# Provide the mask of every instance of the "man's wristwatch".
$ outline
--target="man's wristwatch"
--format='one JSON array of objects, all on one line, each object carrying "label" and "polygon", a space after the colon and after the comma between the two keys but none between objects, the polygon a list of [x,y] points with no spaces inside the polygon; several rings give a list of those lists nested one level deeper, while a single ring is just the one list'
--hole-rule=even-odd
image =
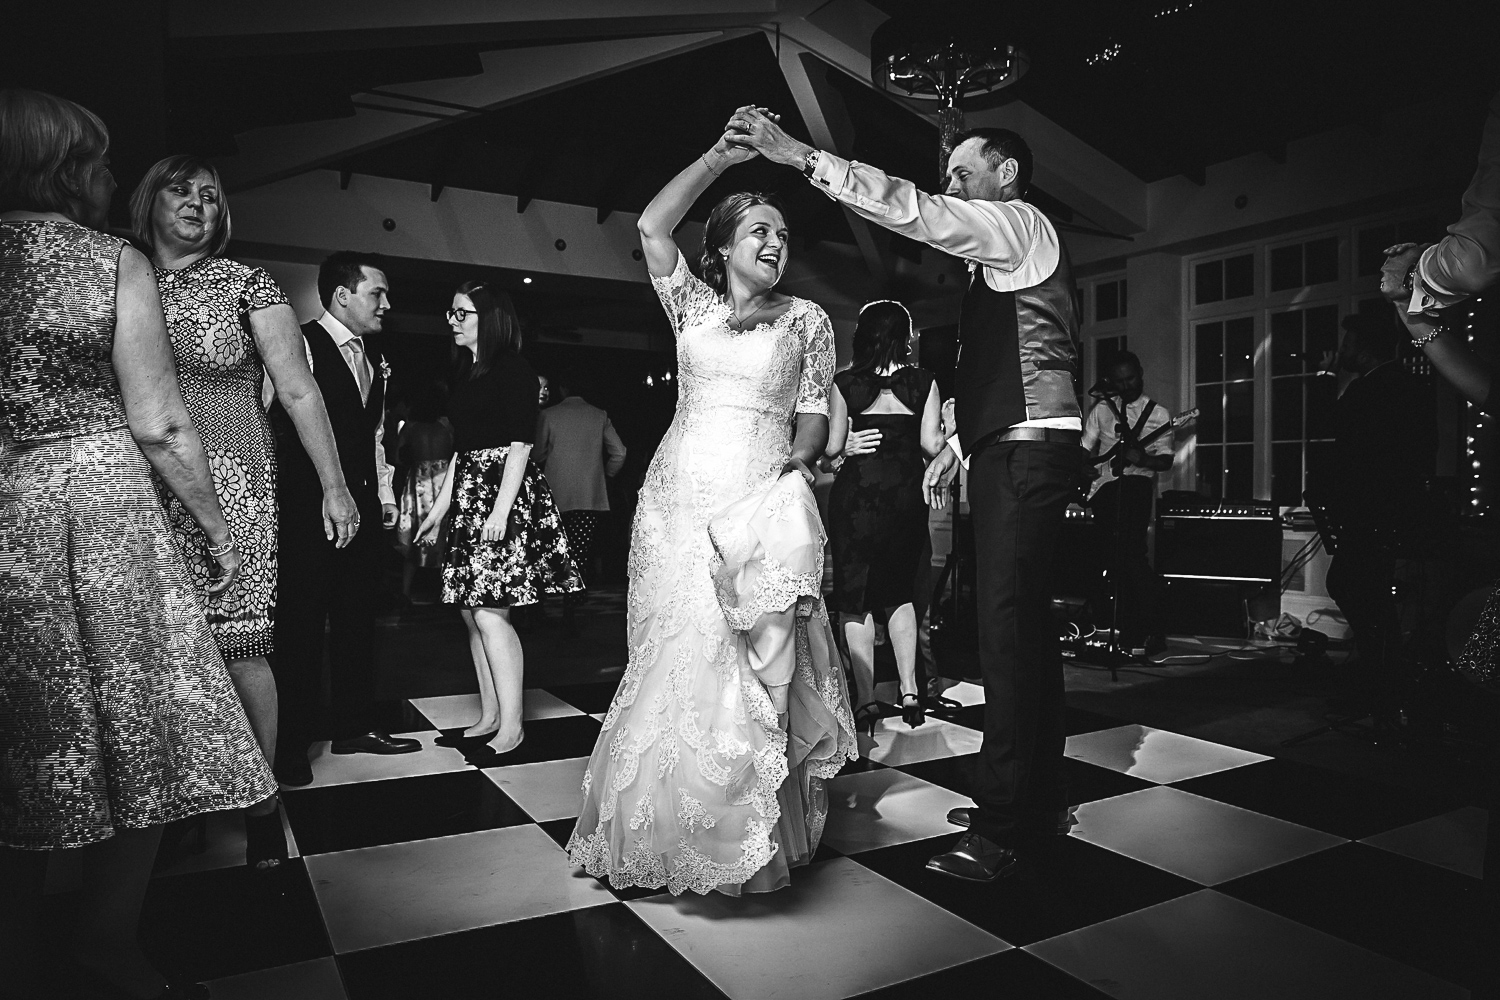
[{"label": "man's wristwatch", "polygon": [[805,154],[804,163],[802,171],[805,177],[810,178],[812,177],[820,159],[820,151],[814,147]]}]

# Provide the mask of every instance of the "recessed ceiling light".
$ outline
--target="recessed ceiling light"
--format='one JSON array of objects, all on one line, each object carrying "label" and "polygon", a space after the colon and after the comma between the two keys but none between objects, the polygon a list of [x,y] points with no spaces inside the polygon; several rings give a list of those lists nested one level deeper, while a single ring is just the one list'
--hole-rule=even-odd
[{"label": "recessed ceiling light", "polygon": [[532,283],[532,278],[528,276],[522,279],[524,284],[528,284]]}]

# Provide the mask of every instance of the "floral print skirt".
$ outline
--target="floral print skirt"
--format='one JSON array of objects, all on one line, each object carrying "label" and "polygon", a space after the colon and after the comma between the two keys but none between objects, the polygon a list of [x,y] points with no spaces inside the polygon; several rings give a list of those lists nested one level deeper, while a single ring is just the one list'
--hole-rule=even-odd
[{"label": "floral print skirt", "polygon": [[442,602],[468,607],[509,607],[539,603],[543,593],[562,594],[584,590],[582,579],[568,545],[561,518],[544,476],[528,458],[522,484],[510,512],[503,540],[491,543],[482,539],[482,529],[498,495],[509,447],[460,452],[456,458],[453,515],[443,567]]}]

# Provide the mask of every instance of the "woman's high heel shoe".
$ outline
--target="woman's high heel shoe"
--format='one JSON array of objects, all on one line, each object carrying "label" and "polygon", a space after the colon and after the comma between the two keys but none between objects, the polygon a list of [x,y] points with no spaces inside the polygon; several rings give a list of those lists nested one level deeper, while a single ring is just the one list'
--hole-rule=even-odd
[{"label": "woman's high heel shoe", "polygon": [[881,704],[875,701],[871,701],[860,706],[854,711],[854,718],[856,733],[862,729],[872,738],[874,737],[876,725],[883,716]]},{"label": "woman's high heel shoe", "polygon": [[925,709],[919,696],[915,693],[902,693],[901,698],[901,714],[903,719],[910,728],[915,728],[924,724],[925,720]]},{"label": "woman's high heel shoe", "polygon": [[279,795],[275,805],[270,813],[262,815],[252,815],[247,812],[244,816],[244,825],[246,837],[246,866],[256,875],[265,876],[275,872],[289,857],[288,849],[280,811]]}]

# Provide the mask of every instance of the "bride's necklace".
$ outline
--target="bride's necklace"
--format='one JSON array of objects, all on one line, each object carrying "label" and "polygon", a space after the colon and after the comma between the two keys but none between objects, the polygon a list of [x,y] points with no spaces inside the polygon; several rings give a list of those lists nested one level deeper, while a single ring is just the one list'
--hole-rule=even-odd
[{"label": "bride's necklace", "polygon": [[729,315],[726,325],[734,332],[744,332],[753,325],[751,321],[769,307],[763,303],[742,319],[736,314],[732,301],[725,300],[725,305]]}]

